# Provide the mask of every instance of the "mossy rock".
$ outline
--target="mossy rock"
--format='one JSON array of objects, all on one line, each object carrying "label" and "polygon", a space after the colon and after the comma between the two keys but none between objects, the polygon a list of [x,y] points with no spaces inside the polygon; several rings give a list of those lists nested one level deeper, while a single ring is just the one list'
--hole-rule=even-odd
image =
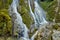
[{"label": "mossy rock", "polygon": [[57,11],[55,11],[58,5],[58,4],[57,0],[55,0],[50,2],[45,1],[40,3],[43,9],[47,12],[47,16],[46,16],[48,21],[54,22],[53,21],[54,17],[55,18],[55,22],[60,22],[60,17],[59,19],[60,16],[59,11],[60,13],[59,9],[57,13],[55,12]]},{"label": "mossy rock", "polygon": [[52,28],[56,30],[60,27],[58,26],[60,25],[56,24],[51,27],[54,27]]},{"label": "mossy rock", "polygon": [[27,9],[23,6],[22,5],[21,11],[22,12],[20,12],[23,19],[23,21],[27,26],[29,28],[32,22],[32,20]]},{"label": "mossy rock", "polygon": [[9,16],[7,11],[6,10],[4,11],[0,11],[0,35],[4,35],[8,34],[6,33],[11,34],[12,30],[11,32],[12,26],[12,24],[10,16]]},{"label": "mossy rock", "polygon": [[18,11],[21,15],[24,23],[25,23],[28,28],[29,28],[33,20],[32,20],[30,15],[29,14],[29,7],[27,3],[26,4],[24,0],[20,0],[20,4],[18,5],[20,5],[20,9],[18,9]]}]

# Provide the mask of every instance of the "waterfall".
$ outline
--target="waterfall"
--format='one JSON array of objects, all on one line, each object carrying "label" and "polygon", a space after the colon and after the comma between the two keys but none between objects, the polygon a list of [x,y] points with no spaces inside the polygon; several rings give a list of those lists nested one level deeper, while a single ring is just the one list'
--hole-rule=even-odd
[{"label": "waterfall", "polygon": [[32,24],[30,28],[31,30],[29,31],[33,32],[35,28],[33,28],[37,26],[37,22],[34,14],[32,11],[32,9],[30,5],[30,0],[28,0],[28,4],[30,9],[30,13],[29,13],[31,17],[32,20],[33,18],[34,23]]},{"label": "waterfall", "polygon": [[[18,40],[20,40],[21,37],[22,39],[23,40],[34,40],[34,37],[37,35],[38,31],[30,38],[32,39],[29,39],[28,31],[29,31],[25,24],[24,24],[21,16],[17,10],[17,9],[19,5],[19,0],[13,0],[13,1],[9,9],[10,15],[12,18],[13,20],[14,18],[13,22],[14,20],[14,27],[17,27],[18,31]],[[35,27],[34,25],[33,27],[39,28],[39,26],[44,24],[48,23],[46,20],[46,16],[45,11],[41,8],[37,2],[37,0],[34,1],[35,7],[34,12],[33,14],[32,9],[30,5],[30,0],[28,0],[29,7],[30,9],[30,13],[29,13],[34,22]]]},{"label": "waterfall", "polygon": [[39,5],[36,0],[35,2],[34,0],[35,8],[34,12],[36,20],[38,24],[38,25],[42,25],[48,23],[46,20],[46,16],[45,12],[41,7],[40,5],[39,7]]},{"label": "waterfall", "polygon": [[30,0],[28,0],[29,7],[30,9],[30,13],[29,13],[34,21],[35,24],[37,24],[34,13],[32,11],[30,4]]},{"label": "waterfall", "polygon": [[[49,23],[46,21],[46,14],[45,14],[45,11],[41,8],[41,6],[39,6],[38,1],[36,0],[34,1],[35,8],[34,8],[34,13],[32,11],[30,4],[29,2],[30,14],[32,14],[31,17],[33,17],[35,23],[36,22],[37,23],[37,26],[36,27],[32,26],[33,28],[37,28],[39,31],[40,25],[43,25]],[[31,40],[34,40],[34,39],[38,32],[37,30],[36,33],[31,37]],[[34,31],[34,29],[31,29],[31,31]],[[33,16],[34,16],[34,17]]]},{"label": "waterfall", "polygon": [[34,9],[34,13],[33,13],[30,5],[30,1],[28,0],[28,2],[30,10],[30,14],[31,16],[34,20],[34,22],[36,26],[36,28],[40,26],[41,25],[48,23],[46,20],[46,13],[41,7],[38,3],[38,0],[35,0],[34,2],[35,8]]},{"label": "waterfall", "polygon": [[[14,27],[17,27],[18,30],[18,38],[22,37],[25,40],[29,39],[28,37],[30,36],[28,36],[28,29],[25,24],[24,24],[21,15],[18,13],[17,8],[19,4],[19,1],[18,0],[13,0],[12,4],[11,4],[11,6],[9,10],[10,10],[10,16],[12,16],[12,18],[14,19],[13,21],[14,21]],[[14,17],[13,17],[14,16]],[[15,19],[14,18],[15,18]]]}]

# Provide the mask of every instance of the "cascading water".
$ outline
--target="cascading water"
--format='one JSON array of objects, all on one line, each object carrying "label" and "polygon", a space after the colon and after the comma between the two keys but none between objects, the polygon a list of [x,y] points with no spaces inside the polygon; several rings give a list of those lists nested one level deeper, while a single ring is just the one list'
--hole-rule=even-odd
[{"label": "cascading water", "polygon": [[30,9],[30,13],[29,13],[34,21],[35,25],[37,24],[34,13],[32,11],[30,4],[30,0],[28,0],[29,7]]},{"label": "cascading water", "polygon": [[[10,16],[12,16],[12,17],[14,20],[13,21],[14,21],[14,27],[18,27],[18,40],[19,40],[20,37],[22,37],[23,40],[29,40],[29,36],[28,36],[28,29],[25,24],[23,23],[21,15],[18,13],[17,8],[19,4],[18,0],[13,0],[12,4],[11,4],[11,7],[10,7]],[[38,5],[37,1],[34,1],[34,4],[35,4],[35,9],[34,9],[34,13],[33,13],[30,5],[30,0],[28,0],[29,8],[30,8],[30,14],[34,21],[34,23],[36,25],[35,27],[38,27],[39,26],[47,23],[49,23],[45,20],[46,18],[44,10]],[[38,31],[31,38],[30,40],[34,40],[35,35],[37,34]],[[37,26],[37,25],[39,25]],[[15,19],[14,18],[15,18]],[[33,26],[34,27],[34,26]]]},{"label": "cascading water", "polygon": [[34,1],[35,7],[35,8],[34,12],[36,20],[38,24],[38,25],[42,25],[48,23],[45,19],[46,19],[46,15],[44,10],[40,7],[36,0]]},{"label": "cascading water", "polygon": [[[18,29],[18,38],[20,38],[21,37],[25,40],[29,39],[28,33],[28,29],[24,23],[23,23],[21,15],[18,13],[17,8],[19,4],[18,0],[13,0],[13,1],[10,8],[10,13],[11,11],[10,15],[12,16],[14,14],[15,14],[14,17],[17,17],[13,20],[15,20],[14,23],[14,27],[17,27]],[[20,39],[18,39],[18,40],[19,40]]]},{"label": "cascading water", "polygon": [[[37,26],[37,24],[36,19],[34,13],[33,14],[32,9],[30,5],[30,0],[28,0],[29,7],[30,9],[30,13],[29,13],[34,22],[31,26],[30,28],[32,33],[34,29],[32,29]],[[35,27],[33,27],[33,26],[34,26]]]},{"label": "cascading water", "polygon": [[35,0],[34,3],[35,7],[34,12],[33,14],[30,4],[30,1],[28,0],[29,2],[28,1],[30,10],[31,17],[33,17],[35,23],[34,24],[36,25],[36,29],[37,28],[41,25],[48,23],[46,20],[46,15],[44,10],[39,6],[38,1],[39,0]]},{"label": "cascading water", "polygon": [[[34,13],[33,13],[29,2],[30,12],[30,14],[34,14],[32,15],[31,15],[35,21],[37,24],[37,26],[35,27],[33,25],[33,28],[36,28],[39,29],[41,24],[42,25],[49,23],[46,21],[46,16],[45,11],[41,8],[37,2],[37,0],[35,0],[34,3],[35,6]],[[37,35],[38,31],[36,31],[36,32],[31,38],[31,40],[34,40],[35,36]],[[33,17],[33,16],[34,16],[35,17]],[[31,30],[32,32],[32,29]],[[34,31],[34,30],[33,29],[33,31]]]}]

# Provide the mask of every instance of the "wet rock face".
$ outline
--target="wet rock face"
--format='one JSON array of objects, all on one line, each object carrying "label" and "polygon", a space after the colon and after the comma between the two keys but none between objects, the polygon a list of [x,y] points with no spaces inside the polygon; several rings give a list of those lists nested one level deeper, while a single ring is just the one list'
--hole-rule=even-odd
[{"label": "wet rock face", "polygon": [[40,38],[42,39],[39,40],[50,40],[52,32],[52,30],[48,28],[43,28],[40,34]]},{"label": "wet rock face", "polygon": [[42,38],[40,39],[44,40],[48,40],[49,36],[50,36],[52,31],[47,29],[44,29],[45,31],[41,33]]},{"label": "wet rock face", "polygon": [[[51,24],[50,24],[44,28],[43,27],[37,35],[35,39],[36,40],[60,40],[60,31],[57,30],[53,28],[52,24]],[[53,24],[53,25],[57,25],[55,24]]]},{"label": "wet rock face", "polygon": [[55,40],[60,40],[60,31],[57,31],[55,29],[52,35],[52,39]]}]

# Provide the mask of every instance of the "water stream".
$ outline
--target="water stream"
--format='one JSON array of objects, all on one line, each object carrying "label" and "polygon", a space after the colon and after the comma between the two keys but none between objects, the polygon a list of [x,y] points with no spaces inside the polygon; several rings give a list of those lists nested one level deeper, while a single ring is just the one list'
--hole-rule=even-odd
[{"label": "water stream", "polygon": [[[13,21],[14,21],[14,27],[17,27],[18,30],[18,40],[19,40],[19,38],[22,38],[23,40],[34,40],[35,34],[31,37],[31,39],[29,39],[28,31],[29,31],[25,24],[24,24],[21,16],[17,10],[19,4],[19,0],[13,0],[12,4],[11,4],[11,6],[10,6],[10,14],[14,20]],[[30,5],[30,0],[28,0],[29,8],[30,8],[30,13],[29,13],[32,19],[34,20],[34,24],[36,28],[39,28],[40,25],[43,25],[49,22],[46,21],[46,14],[45,11],[41,8],[41,6],[38,4],[37,0],[34,1],[34,5],[35,5],[34,12],[32,12],[32,9]],[[14,15],[12,16],[12,15]],[[13,17],[13,16],[15,16]],[[34,26],[33,27],[34,28]],[[14,18],[15,18],[15,19]],[[36,34],[37,34],[37,33]]]},{"label": "water stream", "polygon": [[[17,27],[18,30],[18,38],[21,38],[22,37],[24,40],[27,40],[30,37],[28,36],[28,29],[26,26],[23,22],[21,15],[18,13],[17,8],[19,4],[19,0],[13,0],[12,4],[11,5],[10,9],[13,9],[9,11],[12,11],[11,15],[13,15],[16,18],[14,19],[15,21],[14,21],[14,27]],[[14,15],[13,14],[14,14]],[[18,39],[19,40],[19,39]]]}]

